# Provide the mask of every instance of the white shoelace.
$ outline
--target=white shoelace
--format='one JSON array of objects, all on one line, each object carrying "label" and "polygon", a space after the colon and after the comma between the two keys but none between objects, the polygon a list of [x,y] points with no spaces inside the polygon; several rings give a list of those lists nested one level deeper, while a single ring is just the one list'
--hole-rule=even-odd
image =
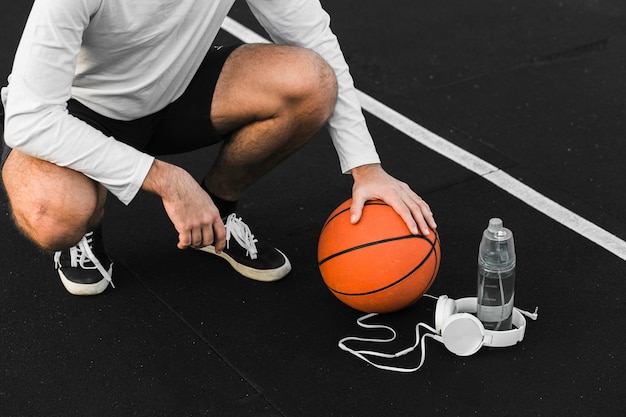
[{"label": "white shoelace", "polygon": [[[91,249],[93,237],[93,232],[88,232],[77,244],[69,249],[70,257],[70,267],[80,267],[84,269],[97,269],[104,278],[111,284],[112,288],[115,288],[111,277],[107,270],[104,268]],[[56,269],[61,268],[60,260],[62,252],[55,252],[54,260]]]},{"label": "white shoelace", "polygon": [[229,249],[230,237],[234,237],[238,244],[242,247],[246,249],[246,255],[255,260],[258,252],[255,244],[257,241],[247,225],[234,213],[228,216],[225,224],[226,232],[226,245]]}]

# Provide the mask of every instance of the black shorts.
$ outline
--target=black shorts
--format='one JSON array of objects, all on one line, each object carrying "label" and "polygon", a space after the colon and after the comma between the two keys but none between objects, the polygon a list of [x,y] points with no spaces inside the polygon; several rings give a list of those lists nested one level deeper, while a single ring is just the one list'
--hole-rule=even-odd
[{"label": "black shorts", "polygon": [[[215,130],[211,121],[211,105],[215,87],[223,66],[230,53],[240,45],[215,46],[210,49],[190,84],[182,96],[158,112],[132,121],[116,120],[100,115],[73,99],[69,100],[67,104],[69,113],[91,125],[105,134],[152,155],[161,155],[181,153],[205,147],[224,140]],[[3,128],[4,118],[2,106],[0,104],[0,136],[2,136],[2,167],[11,150],[4,142]]]}]

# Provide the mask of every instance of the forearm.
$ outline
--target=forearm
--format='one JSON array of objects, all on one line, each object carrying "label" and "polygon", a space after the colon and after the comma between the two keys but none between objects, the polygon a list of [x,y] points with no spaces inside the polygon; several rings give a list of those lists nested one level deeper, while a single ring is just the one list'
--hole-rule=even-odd
[{"label": "forearm", "polygon": [[142,184],[141,189],[157,195],[165,200],[175,199],[174,195],[180,187],[176,185],[181,181],[179,177],[184,177],[191,176],[185,171],[179,167],[155,158]]},{"label": "forearm", "polygon": [[5,140],[8,145],[34,157],[80,172],[103,185],[125,204],[131,201],[139,189],[152,163],[152,158],[106,135],[68,113],[67,103],[71,96],[71,90],[83,33],[100,4],[98,0],[60,0],[53,2],[39,1],[34,4],[17,51],[8,87],[1,92],[6,115]]},{"label": "forearm", "polygon": [[373,175],[379,174],[383,172],[383,169],[380,163],[374,163],[368,164],[361,165],[357,167],[352,168],[350,172],[353,177],[354,181],[360,181],[367,180],[367,178]]}]

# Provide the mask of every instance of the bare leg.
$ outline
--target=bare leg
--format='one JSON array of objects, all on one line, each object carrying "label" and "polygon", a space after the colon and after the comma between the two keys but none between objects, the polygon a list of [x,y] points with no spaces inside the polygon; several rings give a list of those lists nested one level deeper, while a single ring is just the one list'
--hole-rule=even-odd
[{"label": "bare leg", "polygon": [[26,155],[13,149],[2,170],[2,177],[10,201],[15,222],[25,235],[41,247],[51,251],[61,250],[76,244],[86,232],[93,229],[103,218],[106,189],[80,173]]},{"label": "bare leg", "polygon": [[255,181],[306,143],[323,125],[331,114],[335,104],[337,91],[336,80],[333,70],[314,52],[302,48],[273,45],[244,45],[233,52],[226,62],[216,86],[212,108],[212,120],[219,133],[231,135],[225,143],[216,161],[203,182],[211,192],[225,200],[238,200]]}]

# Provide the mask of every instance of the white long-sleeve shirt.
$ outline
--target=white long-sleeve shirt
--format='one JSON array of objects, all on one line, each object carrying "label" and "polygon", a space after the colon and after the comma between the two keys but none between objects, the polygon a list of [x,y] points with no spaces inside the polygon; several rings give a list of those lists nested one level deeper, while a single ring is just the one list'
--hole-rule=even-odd
[{"label": "white long-sleeve shirt", "polygon": [[[83,173],[103,185],[124,203],[129,203],[139,190],[153,162],[153,157],[105,135],[68,113],[66,103],[72,97],[98,113],[114,119],[131,120],[154,113],[178,98],[187,87],[215,38],[234,0],[35,0],[18,48],[8,86],[2,89],[1,97],[5,108],[5,140],[8,145],[25,153]],[[317,0],[247,0],[251,10],[275,42],[302,46],[318,52],[336,70],[339,86],[339,98],[328,127],[344,173],[360,165],[380,162],[366,125],[348,68],[337,41],[329,26],[330,19]]]}]

